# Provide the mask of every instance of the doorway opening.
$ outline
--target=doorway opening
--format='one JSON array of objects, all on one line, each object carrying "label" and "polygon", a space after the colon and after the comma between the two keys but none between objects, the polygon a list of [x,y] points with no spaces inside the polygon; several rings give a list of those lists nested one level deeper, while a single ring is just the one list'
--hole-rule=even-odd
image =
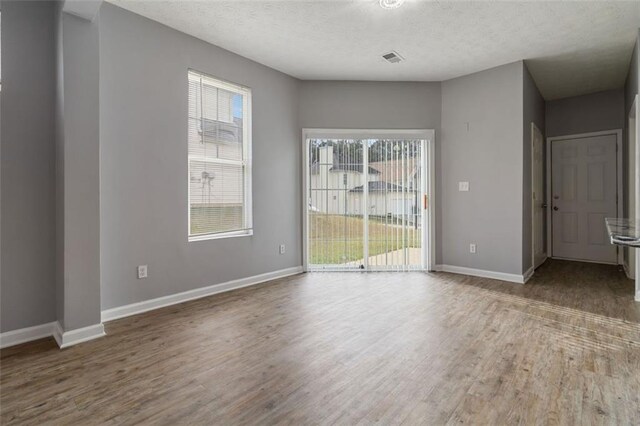
[{"label": "doorway opening", "polygon": [[404,271],[432,269],[433,212],[433,130],[384,131],[380,130],[308,130],[304,130],[305,197],[305,238],[305,271]]}]

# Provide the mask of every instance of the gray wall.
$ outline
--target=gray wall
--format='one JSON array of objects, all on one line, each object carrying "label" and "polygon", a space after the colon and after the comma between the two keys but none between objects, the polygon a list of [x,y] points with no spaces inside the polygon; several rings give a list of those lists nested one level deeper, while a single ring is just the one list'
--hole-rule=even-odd
[{"label": "gray wall", "polygon": [[434,129],[436,137],[435,153],[436,157],[436,209],[437,214],[436,227],[436,263],[441,263],[442,255],[440,248],[442,240],[439,181],[440,177],[440,157],[441,145],[440,136],[441,114],[441,84],[437,82],[366,82],[344,81],[302,81],[300,91],[300,128],[307,128],[401,129]]},{"label": "gray wall", "polygon": [[[442,172],[441,203],[442,208],[443,264],[521,275],[522,271],[523,169],[523,62],[517,62],[442,83],[442,107],[441,168]],[[458,181],[470,181],[470,192],[458,192]],[[469,243],[477,243],[477,254],[469,253]]]},{"label": "gray wall", "polygon": [[624,125],[624,95],[623,90],[619,89],[550,101],[546,102],[546,137],[568,135],[616,129],[622,129]]},{"label": "gray wall", "polygon": [[640,79],[640,75],[639,71],[640,65],[640,29],[638,32],[638,37],[634,47],[632,57],[630,62],[628,75],[626,81],[624,90],[625,102],[625,106],[624,110],[627,117],[634,100],[635,95],[639,93]]},{"label": "gray wall", "polygon": [[55,152],[55,225],[56,229],[55,254],[56,274],[55,278],[56,290],[56,318],[64,319],[64,298],[60,296],[64,295],[64,238],[57,237],[64,235],[64,148],[64,85],[62,11],[63,3],[58,1],[56,5],[54,28],[55,58]]},{"label": "gray wall", "polygon": [[300,93],[300,124],[302,128],[347,128],[378,129],[404,129],[419,128],[440,129],[441,105],[441,82],[372,82],[350,81],[302,81]]},{"label": "gray wall", "polygon": [[[540,129],[544,138],[545,128],[545,102],[540,93],[525,64],[523,71],[523,195],[523,234],[522,239],[523,243],[522,254],[522,273],[526,272],[532,265],[532,171],[531,167],[532,157],[532,140],[531,123],[533,122]],[[546,229],[543,231],[545,236],[544,241],[546,245]]]},{"label": "gray wall", "polygon": [[[106,309],[249,276],[301,265],[301,144],[298,123],[298,81],[286,75],[109,4],[104,3],[100,12],[100,82],[101,250],[102,308]],[[253,94],[253,204],[254,236],[187,243],[187,72],[190,68],[250,87]],[[136,265],[149,264],[149,279],[136,280]],[[278,255],[278,246],[286,243],[286,254]]]},{"label": "gray wall", "polygon": [[100,150],[99,117],[100,113],[99,90],[100,85],[99,72],[100,57],[99,42],[99,17],[91,22],[63,12],[57,29],[62,38],[62,51],[57,58],[63,61],[59,69],[62,74],[56,82],[62,85],[57,87],[63,119],[57,122],[57,131],[56,150],[58,157],[57,184],[63,186],[58,208],[63,217],[57,236],[58,247],[63,251],[58,256],[59,277],[63,282],[57,284],[58,318],[65,331],[101,323],[100,306],[100,172],[99,154]]},{"label": "gray wall", "polygon": [[54,189],[55,173],[54,150],[54,109],[55,87],[54,24],[55,4],[50,2],[2,2],[2,85],[0,113],[2,117],[1,140],[1,264],[1,332],[55,321],[55,208]]}]

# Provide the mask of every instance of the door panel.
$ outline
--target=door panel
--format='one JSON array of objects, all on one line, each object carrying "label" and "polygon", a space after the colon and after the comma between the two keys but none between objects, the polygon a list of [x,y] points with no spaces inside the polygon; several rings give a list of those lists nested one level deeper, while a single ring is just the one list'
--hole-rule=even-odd
[{"label": "door panel", "polygon": [[617,263],[616,248],[607,241],[604,217],[617,217],[617,160],[615,135],[607,135],[581,138],[552,141],[552,229],[553,257],[608,263]]},{"label": "door panel", "polygon": [[422,216],[423,210],[421,204],[423,192],[422,184],[423,140],[395,140],[375,139],[369,145],[368,158],[371,168],[379,173],[369,175],[369,188],[368,200],[369,206],[368,225],[369,249],[368,266],[369,270],[409,270],[422,268],[422,248],[423,238]]},{"label": "door panel", "polygon": [[[562,199],[566,201],[575,201],[577,198],[577,166],[574,164],[565,164],[562,168]],[[564,158],[570,158],[569,156]]]},{"label": "door panel", "polygon": [[589,213],[588,218],[588,245],[597,245],[610,244],[607,240],[607,236],[606,229],[601,226],[607,216],[601,213]]},{"label": "door panel", "polygon": [[576,212],[561,212],[562,222],[561,220],[562,228],[562,242],[565,244],[575,244],[579,243],[578,238],[578,216]]},{"label": "door panel", "polygon": [[308,188],[309,194],[308,213],[308,249],[309,263],[317,269],[361,269],[364,254],[363,245],[363,198],[349,193],[350,189],[362,184],[363,159],[361,149],[362,143],[358,140],[336,140],[310,139],[309,144],[309,163]]},{"label": "door panel", "polygon": [[588,164],[587,169],[587,184],[588,196],[587,194],[588,201],[595,202],[601,202],[605,201],[605,190],[604,186],[606,181],[605,174],[606,165],[602,162]]}]

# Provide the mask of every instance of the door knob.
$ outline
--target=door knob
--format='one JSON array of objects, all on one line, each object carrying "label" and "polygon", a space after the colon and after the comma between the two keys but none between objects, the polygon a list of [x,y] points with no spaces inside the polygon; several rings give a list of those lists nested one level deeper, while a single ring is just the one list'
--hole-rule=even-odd
[{"label": "door knob", "polygon": [[546,203],[544,203],[540,206],[544,209],[546,209],[548,207]]},{"label": "door knob", "polygon": [[558,211],[560,209],[556,206],[554,206],[553,209],[554,211]]}]

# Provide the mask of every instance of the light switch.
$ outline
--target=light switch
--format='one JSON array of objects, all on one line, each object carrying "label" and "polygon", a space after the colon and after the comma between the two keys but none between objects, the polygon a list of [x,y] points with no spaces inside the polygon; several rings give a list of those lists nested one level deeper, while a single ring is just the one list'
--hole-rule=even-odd
[{"label": "light switch", "polygon": [[469,182],[459,182],[459,191],[463,191],[465,192],[469,191]]}]

